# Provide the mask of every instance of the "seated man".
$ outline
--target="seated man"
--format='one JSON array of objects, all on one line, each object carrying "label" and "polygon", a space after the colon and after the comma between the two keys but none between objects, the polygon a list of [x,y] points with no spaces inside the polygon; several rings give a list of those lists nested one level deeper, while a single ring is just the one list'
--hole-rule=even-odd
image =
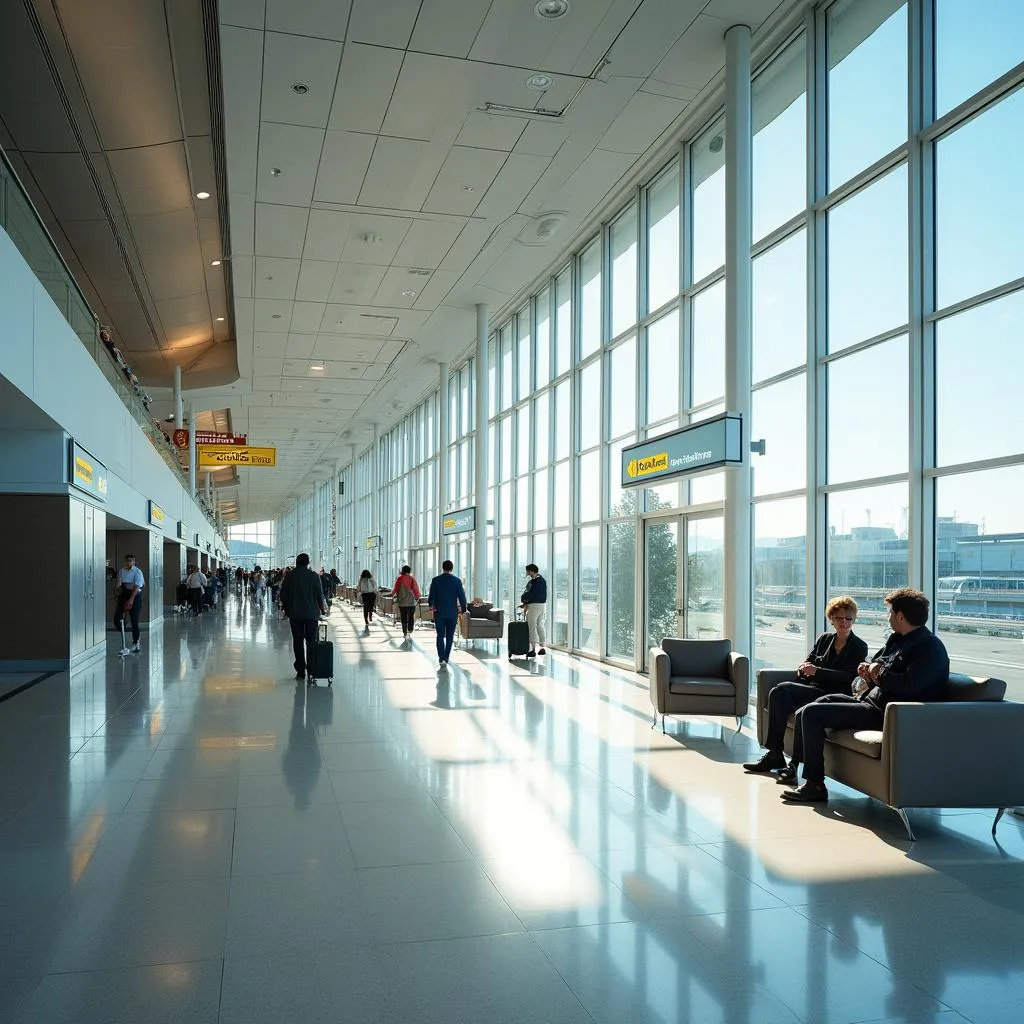
[{"label": "seated man", "polygon": [[792,712],[828,694],[835,693],[850,694],[850,685],[857,675],[857,667],[867,655],[867,644],[852,632],[859,607],[851,596],[842,596],[831,599],[826,608],[826,616],[836,631],[823,633],[818,637],[806,659],[796,670],[796,681],[780,682],[770,690],[768,697],[768,727],[766,739],[766,752],[759,761],[742,765],[748,772],[763,773],[778,769],[780,782],[789,782],[796,778],[798,763],[795,758],[787,767],[783,749],[786,727]]},{"label": "seated man", "polygon": [[885,706],[892,700],[932,701],[940,699],[949,675],[949,659],[944,645],[928,628],[929,600],[920,592],[906,586],[886,595],[892,632],[884,646],[871,660],[858,665],[859,691],[856,696],[837,694],[828,695],[797,710],[794,728],[794,761],[804,763],[802,786],[781,793],[783,799],[792,802],[825,802],[829,798],[824,782],[824,746],[827,729],[882,730]]}]

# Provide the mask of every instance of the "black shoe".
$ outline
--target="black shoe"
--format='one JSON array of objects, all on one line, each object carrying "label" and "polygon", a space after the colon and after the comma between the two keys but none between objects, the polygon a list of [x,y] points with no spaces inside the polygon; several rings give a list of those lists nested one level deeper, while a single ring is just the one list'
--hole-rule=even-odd
[{"label": "black shoe", "polygon": [[301,681],[305,680],[305,672],[296,672],[295,677],[297,681]]},{"label": "black shoe", "polygon": [[525,656],[525,657],[529,659],[532,658],[536,658],[536,652],[534,651],[528,651]]},{"label": "black shoe", "polygon": [[785,755],[780,751],[773,751],[769,750],[756,762],[744,763],[743,767],[747,772],[756,773],[765,773],[774,770],[781,769],[786,767],[786,762]]},{"label": "black shoe", "polygon": [[538,649],[537,654],[540,655],[546,655],[547,653],[545,648],[542,647]]},{"label": "black shoe", "polygon": [[828,792],[823,782],[811,782],[805,781],[802,785],[795,789],[783,791],[780,795],[784,801],[793,802],[816,803],[823,803],[828,801]]},{"label": "black shoe", "polygon": [[777,775],[777,784],[784,785],[793,785],[797,782],[798,764],[794,762],[781,769]]}]

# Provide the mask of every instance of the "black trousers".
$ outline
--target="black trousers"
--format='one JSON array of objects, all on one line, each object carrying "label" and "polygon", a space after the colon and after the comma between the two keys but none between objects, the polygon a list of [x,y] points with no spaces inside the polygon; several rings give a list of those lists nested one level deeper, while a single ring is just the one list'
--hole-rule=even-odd
[{"label": "black trousers", "polygon": [[365,593],[361,594],[363,607],[364,622],[368,624],[370,623],[374,609],[377,595],[374,593]]},{"label": "black trousers", "polygon": [[413,633],[415,612],[416,610],[415,606],[405,607],[399,605],[399,610],[403,633]]},{"label": "black trousers", "polygon": [[305,674],[308,666],[312,660],[312,647],[316,640],[318,620],[293,619],[289,619],[293,640],[294,660],[293,665],[297,674]]},{"label": "black trousers", "polygon": [[796,712],[794,731],[794,760],[804,763],[803,776],[806,781],[824,781],[824,746],[827,729],[881,730],[884,718],[884,712],[850,695],[830,694],[804,706]]},{"label": "black trousers", "polygon": [[203,606],[203,592],[202,588],[189,588],[188,593],[189,599],[189,603],[195,615],[201,614]]},{"label": "black trousers", "polygon": [[135,599],[130,609],[126,609],[127,601],[131,595],[130,591],[122,589],[117,597],[114,620],[115,627],[120,630],[123,619],[126,613],[130,618],[132,638],[132,643],[138,643],[140,636],[140,618],[142,603],[142,591],[137,591]]},{"label": "black trousers", "polygon": [[783,752],[785,733],[789,717],[793,712],[818,699],[824,695],[821,689],[811,684],[795,681],[789,681],[776,684],[768,693],[768,727],[765,745],[768,751]]}]

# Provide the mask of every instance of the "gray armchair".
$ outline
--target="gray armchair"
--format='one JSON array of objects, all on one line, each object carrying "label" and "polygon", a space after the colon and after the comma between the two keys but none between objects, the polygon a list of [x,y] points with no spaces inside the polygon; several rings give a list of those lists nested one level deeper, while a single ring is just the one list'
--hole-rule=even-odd
[{"label": "gray armchair", "polygon": [[665,638],[660,646],[650,650],[649,684],[650,696],[655,712],[652,728],[657,724],[657,716],[661,713],[663,733],[665,729],[665,714],[696,714],[736,717],[738,729],[748,710],[749,662],[747,657],[732,650],[730,640],[694,640]]},{"label": "gray armchair", "polygon": [[480,639],[489,640],[495,640],[498,645],[504,636],[505,620],[504,610],[495,608],[489,604],[479,605],[470,605],[467,611],[459,616],[459,630],[464,641],[468,642]]}]

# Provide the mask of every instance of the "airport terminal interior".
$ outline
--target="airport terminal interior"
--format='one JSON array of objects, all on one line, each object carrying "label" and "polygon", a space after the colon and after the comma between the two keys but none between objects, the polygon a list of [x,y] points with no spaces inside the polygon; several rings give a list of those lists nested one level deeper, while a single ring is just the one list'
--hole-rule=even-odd
[{"label": "airport terminal interior", "polygon": [[[1017,1024],[1024,999],[1024,343],[1024,2],[994,0],[13,0],[0,5],[0,527],[19,544],[0,595],[0,1020],[14,1024],[410,1022],[541,1024]],[[765,750],[769,693],[838,622],[825,608],[841,597],[871,655],[896,637],[887,594],[919,589],[951,666],[936,700],[891,702],[877,730],[832,729],[824,738],[827,800],[801,804],[773,773],[745,771]],[[303,553],[322,582],[318,630],[333,646],[333,666],[302,678],[278,575],[310,584]],[[450,658],[438,650],[428,589],[448,558],[473,607],[460,617]],[[407,564],[422,594],[403,625],[397,576]],[[517,646],[525,601],[529,651]]]}]

